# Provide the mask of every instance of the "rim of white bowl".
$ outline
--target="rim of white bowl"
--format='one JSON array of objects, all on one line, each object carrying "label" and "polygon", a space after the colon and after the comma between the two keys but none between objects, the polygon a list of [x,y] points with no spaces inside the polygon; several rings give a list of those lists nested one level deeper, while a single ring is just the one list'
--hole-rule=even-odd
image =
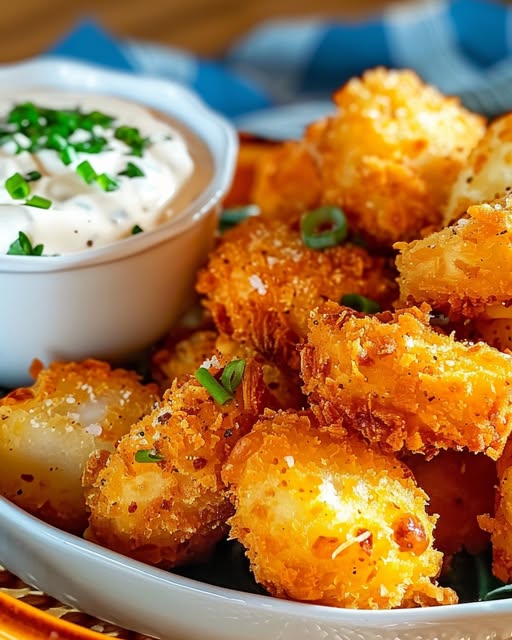
[{"label": "rim of white bowl", "polygon": [[[234,604],[241,604],[247,612],[259,610],[263,607],[276,613],[288,617],[298,617],[314,622],[320,620],[324,622],[362,625],[362,615],[368,627],[397,627],[404,625],[438,623],[443,624],[476,618],[487,618],[500,614],[512,614],[512,599],[506,599],[407,609],[377,610],[340,608],[281,599],[270,596],[250,593],[213,585],[157,568],[138,561],[52,526],[25,511],[0,495],[0,533],[5,526],[1,521],[8,522],[9,528],[16,528],[17,536],[24,532],[46,544],[56,544],[65,548],[74,549],[75,553],[90,555],[96,562],[111,563],[154,581],[164,584],[171,589],[179,589],[195,592],[224,604],[227,599]],[[14,574],[16,568],[9,567],[8,559],[0,557],[0,562],[5,563]]]},{"label": "rim of white bowl", "polygon": [[[209,129],[209,138],[201,138],[211,153],[214,168],[212,177],[204,190],[185,207],[179,214],[150,231],[123,239],[106,246],[88,249],[83,252],[38,258],[36,265],[32,256],[0,256],[0,273],[32,272],[37,273],[75,269],[105,262],[117,261],[133,254],[139,253],[180,234],[196,223],[217,205],[228,189],[234,173],[238,143],[236,131],[226,119],[208,107],[194,92],[174,81],[123,71],[116,71],[97,65],[78,62],[62,57],[49,57],[0,66],[0,88],[38,87],[59,90],[74,90],[86,93],[106,94],[142,103],[176,119],[192,132],[201,124]],[[187,106],[186,117],[177,116],[168,106],[178,99]]]}]

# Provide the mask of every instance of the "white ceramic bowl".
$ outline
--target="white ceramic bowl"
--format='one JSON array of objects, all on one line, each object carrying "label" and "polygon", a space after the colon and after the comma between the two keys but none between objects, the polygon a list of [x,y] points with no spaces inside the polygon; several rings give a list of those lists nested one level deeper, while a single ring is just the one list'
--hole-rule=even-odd
[{"label": "white ceramic bowl", "polygon": [[236,159],[237,144],[235,131],[226,121],[211,111],[193,94],[175,83],[117,72],[68,61],[47,59],[0,67],[0,87],[9,89],[42,87],[112,95],[139,102],[177,120],[205,143],[213,158],[213,176],[200,195],[174,217],[154,230],[139,234],[111,245],[74,254],[42,258],[0,255],[0,386],[18,386],[29,382],[28,368],[36,356],[46,364],[58,359],[71,360],[93,357],[119,362],[146,347],[160,337],[178,318],[190,302],[196,272],[211,246],[221,199],[230,185]]},{"label": "white ceramic bowl", "polygon": [[508,640],[512,633],[512,600],[506,600],[420,609],[381,611],[349,610],[286,601],[212,586],[150,567],[63,532],[34,518],[4,499],[0,497],[0,563],[27,582],[64,602],[93,615],[127,628],[168,640],[489,640]]}]

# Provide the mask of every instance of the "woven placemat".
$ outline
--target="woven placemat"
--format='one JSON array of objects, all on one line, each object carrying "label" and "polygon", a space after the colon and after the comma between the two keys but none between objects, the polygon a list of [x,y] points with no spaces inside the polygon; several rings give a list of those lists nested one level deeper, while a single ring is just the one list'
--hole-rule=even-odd
[{"label": "woven placemat", "polygon": [[37,609],[53,616],[82,627],[87,628],[110,637],[118,638],[124,640],[153,640],[147,636],[133,632],[100,620],[62,603],[50,596],[31,587],[0,565],[0,590],[5,593]]}]

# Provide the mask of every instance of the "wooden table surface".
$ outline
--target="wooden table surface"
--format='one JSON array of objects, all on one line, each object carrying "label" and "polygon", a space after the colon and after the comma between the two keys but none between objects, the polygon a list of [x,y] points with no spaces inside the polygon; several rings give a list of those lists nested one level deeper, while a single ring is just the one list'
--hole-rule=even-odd
[{"label": "wooden table surface", "polygon": [[190,51],[205,55],[216,55],[221,53],[238,37],[263,20],[273,17],[298,16],[336,16],[348,19],[355,19],[366,16],[381,9],[386,3],[382,0],[146,0],[1,0],[0,41],[0,62],[14,61],[41,53],[71,29],[80,18],[89,17],[94,18],[114,34],[148,40],[185,48]]}]

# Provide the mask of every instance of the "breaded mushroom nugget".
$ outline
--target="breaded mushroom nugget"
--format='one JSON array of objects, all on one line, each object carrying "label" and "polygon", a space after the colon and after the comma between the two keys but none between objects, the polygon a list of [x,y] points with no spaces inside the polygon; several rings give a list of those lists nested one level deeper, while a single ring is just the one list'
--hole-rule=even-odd
[{"label": "breaded mushroom nugget", "polygon": [[480,528],[477,517],[483,514],[493,513],[495,487],[497,480],[496,463],[483,454],[473,454],[466,451],[442,451],[429,461],[422,455],[409,456],[404,461],[412,471],[416,481],[429,497],[427,513],[439,515],[434,531],[436,547],[446,555],[450,556],[464,549],[471,554],[477,554],[485,551],[489,544],[489,535]]},{"label": "breaded mushroom nugget", "polygon": [[304,389],[315,412],[325,425],[338,425],[341,429],[354,424],[371,442],[378,442],[395,451],[405,450],[432,456],[439,449],[452,448],[484,453],[494,460],[500,456],[512,428],[512,356],[500,352],[484,343],[466,344],[434,330],[429,324],[429,307],[424,307],[373,316],[364,316],[332,303],[327,303],[312,315],[307,341],[302,352],[302,373],[305,384]]},{"label": "breaded mushroom nugget", "polygon": [[297,222],[265,219],[254,217],[225,233],[216,249],[211,254],[208,264],[198,277],[197,290],[206,296],[204,303],[211,314],[218,329],[236,341],[248,343],[269,359],[296,370],[300,367],[297,346],[305,337],[310,310],[328,299],[339,301],[345,293],[357,293],[376,301],[384,308],[389,308],[397,295],[394,273],[385,259],[371,256],[364,248],[348,244],[316,251],[302,242]]},{"label": "breaded mushroom nugget", "polygon": [[45,370],[38,362],[31,368],[36,380],[32,387],[16,389],[0,400],[0,493],[31,513],[60,528],[82,534],[88,521],[80,478],[89,454],[98,448],[111,451],[119,438],[128,432],[132,424],[151,411],[158,398],[156,385],[142,385],[135,372],[118,369],[112,370],[108,364],[93,360],[87,360],[81,363],[54,363]]},{"label": "breaded mushroom nugget", "polygon": [[[269,400],[259,364],[249,359],[233,399],[223,404],[217,403],[204,386],[192,376],[180,383],[176,381],[165,393],[162,401],[152,413],[133,426],[129,434],[121,439],[114,453],[97,452],[90,457],[83,481],[91,515],[86,537],[119,552],[150,564],[168,568],[205,559],[212,551],[216,543],[225,536],[227,529],[226,520],[233,512],[220,477],[221,467],[237,440],[250,429]],[[212,375],[219,373],[219,361],[209,369]]]},{"label": "breaded mushroom nugget", "polygon": [[284,146],[262,162],[254,193],[264,215],[285,216],[298,212],[301,206],[336,205],[345,210],[351,226],[374,244],[389,248],[396,240],[412,240],[424,227],[441,226],[443,208],[450,194],[450,189],[470,152],[484,133],[484,119],[463,108],[457,99],[444,96],[434,88],[426,85],[412,72],[377,68],[366,72],[362,77],[352,79],[335,94],[336,114],[307,128],[304,140]]},{"label": "breaded mushroom nugget", "polygon": [[512,440],[509,440],[502,456],[497,462],[498,482],[496,493],[496,508],[494,517],[490,514],[484,515],[479,518],[479,525],[491,534],[491,538],[493,557],[493,572],[495,576],[504,582],[512,582]]},{"label": "breaded mushroom nugget", "polygon": [[464,166],[451,190],[450,198],[444,209],[444,224],[449,225],[464,215],[469,206],[491,201],[506,196],[512,189],[512,114],[507,114],[493,121],[488,127],[484,135],[471,152]]},{"label": "breaded mushroom nugget", "polygon": [[427,497],[416,485],[409,470],[392,456],[371,449],[356,433],[338,442],[314,427],[310,415],[292,412],[266,413],[252,431],[238,442],[224,467],[223,478],[230,488],[236,512],[230,519],[231,537],[239,540],[245,547],[256,579],[274,596],[338,607],[381,609],[457,602],[455,592],[437,586],[434,581],[441,568],[442,554],[433,548],[433,529],[435,518],[427,515],[425,509]]},{"label": "breaded mushroom nugget", "polygon": [[400,252],[395,261],[399,272],[400,300],[403,305],[425,302],[454,320],[483,316],[490,318],[512,318],[512,195],[499,200],[469,207],[466,217],[462,218],[451,226],[412,243],[398,243],[394,246]]}]

